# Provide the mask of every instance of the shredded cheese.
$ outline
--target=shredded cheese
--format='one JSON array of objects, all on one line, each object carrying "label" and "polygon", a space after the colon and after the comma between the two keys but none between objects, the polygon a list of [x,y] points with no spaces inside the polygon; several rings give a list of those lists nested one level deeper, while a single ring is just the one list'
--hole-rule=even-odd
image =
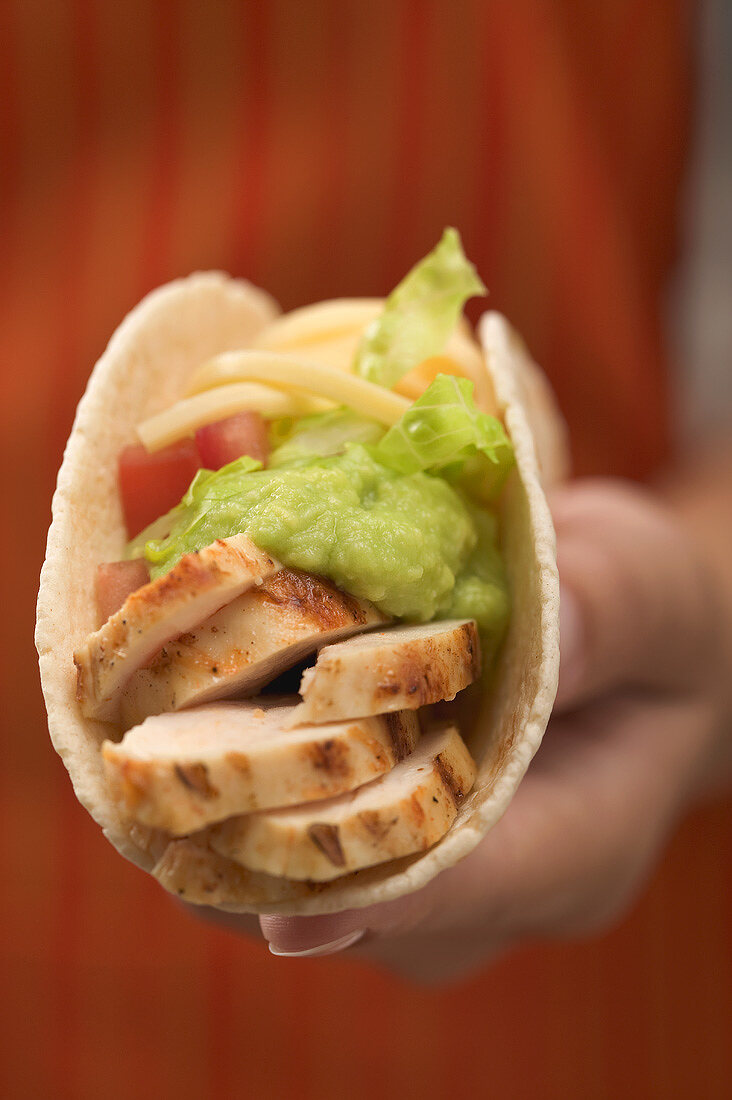
[{"label": "shredded cheese", "polygon": [[245,350],[224,353],[204,364],[194,373],[188,393],[197,393],[234,382],[259,381],[287,390],[294,389],[352,408],[362,415],[387,425],[393,425],[411,405],[410,401],[393,392],[332,367],[287,355],[263,351]]},{"label": "shredded cheese", "polygon": [[407,374],[392,391],[359,378],[351,373],[356,350],[365,328],[381,314],[384,304],[382,299],[337,299],[304,307],[277,318],[258,334],[253,348],[227,352],[203,364],[192,376],[185,398],[167,410],[143,422],[138,428],[139,437],[149,451],[156,451],[188,435],[203,426],[246,409],[256,410],[269,419],[301,416],[330,407],[330,403],[347,406],[387,426],[395,423],[440,371],[462,375],[474,380],[479,405],[493,412],[495,403],[489,390],[481,352],[465,324],[458,325],[448,341],[443,354],[424,361]]},{"label": "shredded cheese", "polygon": [[259,411],[265,418],[298,417],[323,409],[322,402],[316,402],[301,393],[294,393],[249,381],[236,384],[224,385],[182,400],[160,413],[145,420],[137,428],[139,438],[149,452],[157,451],[191,434],[201,427],[245,410]]},{"label": "shredded cheese", "polygon": [[311,344],[326,343],[347,336],[359,337],[365,327],[379,316],[383,310],[384,303],[383,299],[335,299],[300,308],[279,317],[264,327],[257,335],[253,343],[254,347],[275,351],[296,350]]},{"label": "shredded cheese", "polygon": [[[379,317],[384,307],[384,299],[338,299],[319,303],[292,311],[277,318],[258,333],[253,345],[262,349],[295,353],[301,350],[309,360],[350,372],[360,341],[367,326]],[[438,362],[440,371],[466,377],[474,381],[476,397],[480,406],[495,413],[496,407],[488,382],[482,353],[472,334],[469,324],[462,317],[441,354],[424,361],[397,383],[393,390],[413,401],[419,397],[435,376]]]}]

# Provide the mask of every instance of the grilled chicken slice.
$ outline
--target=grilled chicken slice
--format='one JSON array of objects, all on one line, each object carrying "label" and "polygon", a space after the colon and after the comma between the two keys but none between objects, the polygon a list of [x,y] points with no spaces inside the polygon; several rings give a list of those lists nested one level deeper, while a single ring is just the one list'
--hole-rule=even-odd
[{"label": "grilled chicken slice", "polygon": [[295,713],[294,722],[314,723],[415,708],[453,698],[480,674],[480,649],[476,625],[473,620],[454,620],[420,625],[389,628],[321,649],[314,667],[304,670],[300,688],[303,703]]},{"label": "grilled chicken slice", "polygon": [[122,607],[73,654],[77,669],[77,698],[86,717],[114,721],[117,717],[120,692],[131,675],[173,638],[197,625],[247,589],[260,583],[281,568],[278,562],[255,546],[246,535],[238,535],[216,542],[200,551],[184,555],[168,573],[144,585],[129,595]]},{"label": "grilled chicken slice", "polygon": [[248,591],[196,628],[162,649],[149,666],[136,671],[122,694],[121,717],[124,729],[137,724],[149,716],[223,698],[252,694],[321,645],[336,641],[385,622],[384,616],[372,605],[349,596],[320,578],[296,570],[282,569],[258,588]]},{"label": "grilled chicken slice", "polygon": [[456,817],[458,807],[475,781],[476,766],[455,727],[445,726],[423,736],[415,751],[386,775],[353,792],[327,801],[281,810],[273,810],[232,818],[210,829],[210,844],[217,852],[247,868],[297,880],[326,881],[357,870],[427,849],[444,835]]},{"label": "grilled chicken slice", "polygon": [[286,728],[297,698],[268,697],[248,702],[216,703],[178,713],[157,715],[127,733],[121,743],[104,742],[102,751],[110,791],[124,812],[139,822],[181,836],[235,814],[329,798],[351,790],[382,775],[412,751],[420,734],[417,714],[411,711],[313,727]]}]

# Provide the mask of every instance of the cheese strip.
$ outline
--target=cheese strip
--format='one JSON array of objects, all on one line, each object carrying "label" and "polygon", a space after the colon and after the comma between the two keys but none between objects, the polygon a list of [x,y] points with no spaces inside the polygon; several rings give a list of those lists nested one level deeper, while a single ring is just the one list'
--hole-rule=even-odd
[{"label": "cheese strip", "polygon": [[[384,308],[384,299],[339,299],[323,302],[297,309],[277,318],[258,333],[253,343],[257,348],[294,353],[300,351],[310,359],[352,373],[355,355],[366,327],[379,317]],[[425,360],[404,376],[394,388],[395,392],[415,401],[439,372],[464,376],[474,381],[478,402],[485,411],[496,412],[495,403],[486,380],[486,372],[481,350],[473,337],[469,324],[461,318],[440,354]]]},{"label": "cheese strip", "polygon": [[[284,352],[306,352],[308,357],[319,361],[321,354],[326,355],[331,362],[331,345],[353,348],[342,369],[352,370],[352,359],[365,328],[380,316],[384,307],[384,299],[339,299],[321,302],[292,311],[277,318],[258,333],[253,342],[255,348]],[[484,373],[482,354],[467,323],[462,319],[450,336],[441,355],[434,357],[442,359],[440,369],[446,373],[456,373],[472,379]],[[430,370],[427,385],[435,376]],[[434,362],[429,358],[425,364]]]},{"label": "cheese strip", "polygon": [[312,395],[352,408],[364,416],[389,426],[395,423],[411,405],[408,400],[388,390],[337,369],[288,355],[264,351],[245,350],[224,353],[202,365],[194,375],[189,386],[189,392],[198,394],[213,387],[235,382],[258,381],[287,389],[303,390]]},{"label": "cheese strip", "polygon": [[171,407],[141,423],[137,429],[140,440],[149,452],[157,451],[180,439],[190,435],[202,426],[233,415],[244,410],[256,410],[268,419],[303,416],[318,410],[323,406],[301,393],[295,393],[252,382],[241,382],[221,386],[182,400]]},{"label": "cheese strip", "polygon": [[380,316],[384,307],[383,299],[338,299],[321,302],[294,310],[277,318],[258,333],[253,342],[253,347],[275,351],[298,350],[309,344],[318,344],[335,340],[352,333],[360,334],[367,325]]}]

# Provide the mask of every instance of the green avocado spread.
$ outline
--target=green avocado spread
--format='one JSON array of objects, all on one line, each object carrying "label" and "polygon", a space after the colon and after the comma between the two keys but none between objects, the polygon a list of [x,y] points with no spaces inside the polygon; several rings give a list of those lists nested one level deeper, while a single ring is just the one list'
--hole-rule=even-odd
[{"label": "green avocado spread", "polygon": [[154,577],[168,571],[182,555],[237,533],[246,533],[253,542],[286,565],[326,577],[347,592],[372,602],[388,615],[415,621],[454,617],[474,617],[484,633],[501,634],[508,610],[506,582],[496,543],[496,522],[490,514],[476,508],[444,479],[421,471],[403,475],[381,464],[362,444],[351,444],[342,454],[312,459],[293,466],[262,470],[245,457],[216,472],[201,471],[171,519],[171,534],[165,539],[147,542],[144,549]]}]

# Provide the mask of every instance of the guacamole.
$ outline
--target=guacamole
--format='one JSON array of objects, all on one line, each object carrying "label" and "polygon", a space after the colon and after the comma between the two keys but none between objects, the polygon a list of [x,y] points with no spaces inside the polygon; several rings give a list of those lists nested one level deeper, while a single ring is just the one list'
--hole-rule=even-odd
[{"label": "guacamole", "polygon": [[406,475],[381,463],[370,447],[350,443],[342,454],[301,460],[296,464],[263,470],[245,457],[216,472],[200,471],[181,504],[171,516],[171,531],[167,539],[147,541],[144,549],[154,577],[168,571],[182,555],[237,533],[246,533],[258,546],[277,557],[284,565],[324,576],[349,593],[372,602],[386,614],[416,622],[456,616],[475,617],[484,633],[501,633],[509,610],[505,578],[496,543],[496,526],[489,514],[472,506],[455,487],[441,477],[420,471]]}]

